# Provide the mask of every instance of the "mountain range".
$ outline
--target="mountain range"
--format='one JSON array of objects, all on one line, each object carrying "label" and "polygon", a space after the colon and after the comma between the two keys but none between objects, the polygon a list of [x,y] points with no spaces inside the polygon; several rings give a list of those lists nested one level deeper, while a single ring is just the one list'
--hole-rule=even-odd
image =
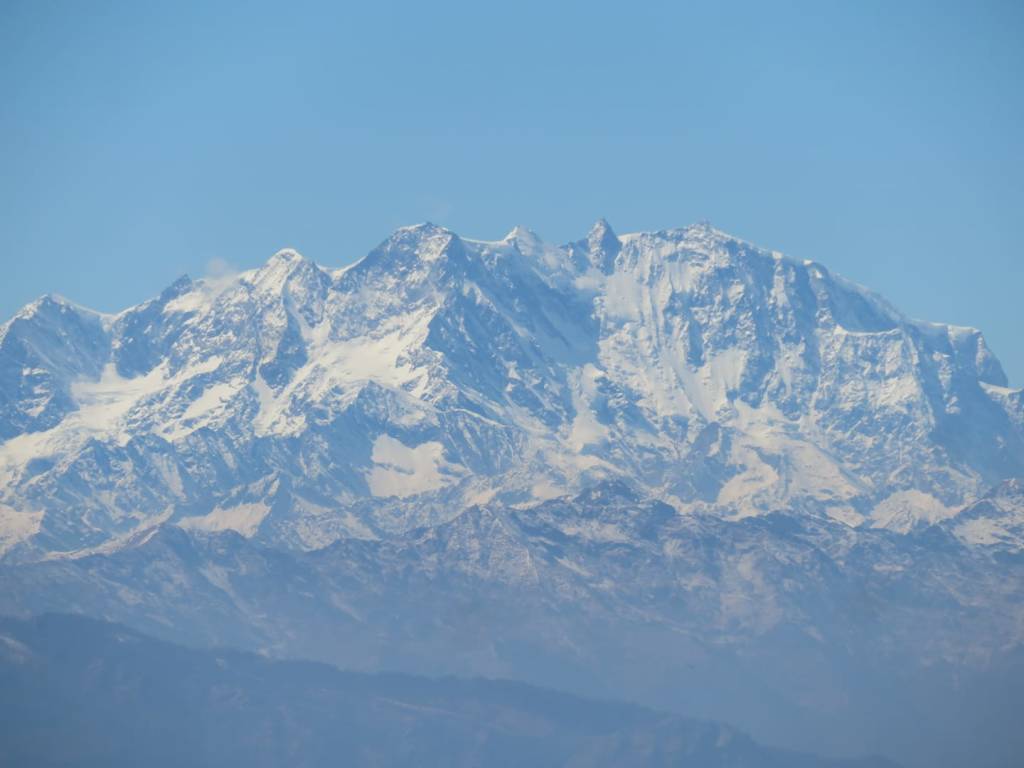
[{"label": "mountain range", "polygon": [[685,765],[728,768],[886,768],[892,764],[882,759],[830,760],[764,747],[731,728],[625,704],[587,700],[505,681],[415,678],[406,675],[345,673],[319,664],[274,661],[225,649],[195,650],[162,643],[120,626],[64,615],[46,615],[27,622],[0,620],[0,707],[4,745],[0,765],[76,766],[220,766],[225,764],[315,766],[341,763],[398,767],[498,766],[651,768]]},{"label": "mountain range", "polygon": [[51,296],[37,300],[0,327],[0,613],[68,611],[112,619],[170,640],[238,647],[364,669],[509,677],[736,723],[764,741],[833,754],[883,753],[909,765],[1001,765],[1024,752],[1012,715],[1024,701],[1024,390],[1013,388],[978,330],[909,319],[882,298],[810,261],[798,262],[702,225],[617,236],[603,219],[581,240],[556,248],[521,227],[499,241],[472,240],[430,223],[399,229],[361,261],[329,270],[288,249],[257,269],[216,278],[178,280],[157,297],[112,316]]}]

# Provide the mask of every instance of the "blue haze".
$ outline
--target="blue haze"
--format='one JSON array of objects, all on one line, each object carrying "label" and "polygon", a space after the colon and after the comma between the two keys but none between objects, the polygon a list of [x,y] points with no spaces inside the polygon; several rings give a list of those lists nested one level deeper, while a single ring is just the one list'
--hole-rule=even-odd
[{"label": "blue haze", "polygon": [[200,275],[214,264],[253,267],[281,246],[294,246],[321,263],[339,265],[363,255],[397,225],[428,219],[474,237],[498,238],[519,222],[555,242],[579,238],[597,216],[606,216],[619,232],[677,226],[706,217],[725,230],[799,258],[812,258],[883,293],[913,316],[982,327],[1015,385],[1024,383],[1020,290],[1024,282],[1019,232],[1024,210],[1024,45],[1024,7],[1017,3],[513,3],[245,3],[68,3],[7,1],[0,8],[0,230],[3,236],[0,313],[4,318],[42,292],[54,291],[101,310],[116,310],[156,294],[182,272]]}]

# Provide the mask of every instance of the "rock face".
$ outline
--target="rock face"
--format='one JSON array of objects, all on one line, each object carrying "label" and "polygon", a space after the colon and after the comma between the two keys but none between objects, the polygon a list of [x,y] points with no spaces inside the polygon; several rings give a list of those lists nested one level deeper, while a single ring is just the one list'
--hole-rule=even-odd
[{"label": "rock face", "polygon": [[881,299],[811,263],[796,263],[704,226],[617,237],[603,220],[581,241],[555,249],[519,227],[501,242],[471,241],[429,224],[401,229],[353,267],[326,271],[292,251],[280,251],[261,269],[217,281],[179,280],[157,298],[114,316],[101,316],[50,296],[26,308],[0,330],[0,497],[4,550],[18,559],[116,545],[119,538],[163,521],[209,531],[230,529],[276,546],[314,550],[342,538],[370,538],[445,521],[474,504],[530,505],[620,478],[680,512],[733,519],[784,511],[903,532],[950,517],[1003,480],[1024,474],[1024,395],[1012,388],[977,330],[910,321]]},{"label": "rock face", "polygon": [[111,317],[50,297],[29,306],[0,329],[0,613],[83,612],[191,643],[226,644],[362,668],[511,677],[737,723],[765,740],[827,753],[884,753],[910,765],[1001,765],[1024,748],[1007,716],[1024,705],[1024,391],[1012,388],[977,330],[911,321],[877,296],[811,263],[797,263],[704,226],[617,237],[603,220],[581,241],[553,248],[519,227],[501,242],[473,241],[429,224],[399,230],[361,261],[333,272],[284,250],[259,269],[219,280],[179,280],[156,299]]}]

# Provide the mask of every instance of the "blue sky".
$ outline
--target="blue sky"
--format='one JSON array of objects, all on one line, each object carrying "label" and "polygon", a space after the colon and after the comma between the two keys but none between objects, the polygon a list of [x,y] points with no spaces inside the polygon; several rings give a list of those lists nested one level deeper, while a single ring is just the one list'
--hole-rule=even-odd
[{"label": "blue sky", "polygon": [[981,327],[1016,385],[1024,384],[1024,255],[1019,234],[1024,218],[1024,4],[1014,2],[532,3],[92,3],[6,0],[0,7],[0,231],[4,264],[0,312],[5,317],[41,293],[52,291],[101,310],[117,310],[153,295],[183,272],[202,276],[212,262],[251,267],[288,245],[327,265],[340,265],[358,258],[399,225],[430,219],[472,237],[497,238],[521,223],[556,243],[579,237],[602,215],[620,232],[672,227],[706,218],[725,230],[798,258],[812,258],[884,294],[912,316]]}]

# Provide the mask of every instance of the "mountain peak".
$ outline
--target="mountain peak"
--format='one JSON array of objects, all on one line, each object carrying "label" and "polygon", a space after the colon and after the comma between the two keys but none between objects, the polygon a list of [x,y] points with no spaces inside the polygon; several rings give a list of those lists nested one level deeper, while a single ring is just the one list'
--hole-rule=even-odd
[{"label": "mountain peak", "polygon": [[614,268],[614,260],[622,248],[622,242],[613,230],[607,220],[602,217],[597,220],[589,231],[585,239],[567,246],[576,269],[584,272],[590,269],[595,269],[604,274],[610,274]]},{"label": "mountain peak", "polygon": [[270,262],[277,262],[292,263],[296,262],[307,261],[306,257],[293,248],[283,248],[278,251],[271,257]]},{"label": "mountain peak", "polygon": [[297,276],[302,276],[303,280],[315,278],[317,273],[322,271],[312,260],[292,248],[285,248],[276,252],[265,265],[256,270],[247,281],[255,288],[260,291],[277,292],[285,284]]},{"label": "mountain peak", "polygon": [[[326,469],[303,488],[383,509],[376,487],[446,494],[443,515],[487,486],[509,501],[579,490],[596,478],[638,478],[639,487],[684,509],[718,509],[726,516],[759,514],[795,497],[823,515],[849,520],[881,508],[875,519],[893,519],[905,508],[925,516],[975,500],[981,485],[1024,472],[1024,408],[1018,395],[980,384],[998,383],[996,364],[975,332],[924,332],[867,292],[839,280],[816,280],[797,262],[770,263],[770,253],[738,242],[706,223],[620,237],[600,218],[585,237],[564,246],[549,245],[520,225],[501,242],[468,240],[429,222],[399,229],[344,274],[324,270],[291,248],[280,249],[262,268],[231,277],[229,286],[198,284],[110,324],[51,305],[6,344],[8,380],[0,390],[0,435],[53,427],[75,412],[51,443],[7,456],[19,473],[0,503],[12,506],[48,484],[47,526],[72,548],[95,538],[61,495],[91,458],[74,452],[102,426],[112,452],[134,437],[163,436],[185,457],[192,439],[215,441],[221,429],[245,452],[269,435],[282,439],[335,423],[346,441],[354,423],[362,441],[358,456],[327,446],[319,460]],[[271,472],[302,474],[285,451],[261,455],[253,468],[224,470],[232,492]],[[112,502],[91,493],[80,501],[110,518],[112,534],[125,533],[121,509],[138,509],[139,479]],[[173,478],[160,489],[162,503],[185,507]],[[113,348],[122,380],[101,375]],[[487,439],[501,446],[501,461],[481,458]],[[428,500],[410,519],[421,520],[441,509]],[[794,427],[808,413],[817,413],[815,431]],[[726,477],[738,477],[755,490],[739,495]],[[43,458],[60,457],[43,475],[31,475]],[[333,523],[316,522],[324,539],[338,535]],[[483,415],[479,423],[464,422],[467,403]],[[712,468],[690,477],[693,461]],[[288,514],[306,520],[298,501]],[[779,434],[766,444],[760,430]]]},{"label": "mountain peak", "polygon": [[502,240],[506,242],[513,242],[522,241],[533,244],[540,242],[540,237],[533,231],[521,225],[516,225]]},{"label": "mountain peak", "polygon": [[[458,238],[458,234],[447,228],[428,221],[396,228],[391,234],[378,248],[409,247],[420,249],[424,243],[428,243],[440,241],[446,242]],[[434,250],[433,246],[430,250]]]},{"label": "mountain peak", "polygon": [[615,234],[609,222],[603,217],[599,217],[592,226],[589,232],[589,235],[596,235],[602,238],[607,233]]},{"label": "mountain peak", "polygon": [[447,228],[428,222],[422,222],[417,224],[398,227],[383,241],[362,259],[354,264],[352,274],[363,274],[367,271],[396,274],[418,269],[424,265],[442,260],[459,240],[459,236]]},{"label": "mountain peak", "polygon": [[25,306],[11,318],[28,318],[36,315],[42,311],[66,312],[70,311],[101,318],[108,317],[105,313],[78,304],[57,293],[46,293]]},{"label": "mountain peak", "polygon": [[592,248],[599,248],[605,251],[616,252],[621,248],[621,242],[609,223],[606,219],[600,217],[591,228],[588,234],[587,239]]},{"label": "mountain peak", "polygon": [[392,237],[397,237],[408,234],[425,235],[440,233],[452,234],[451,231],[444,227],[428,221],[418,223],[399,227],[394,231]]},{"label": "mountain peak", "polygon": [[705,218],[699,220],[676,231],[681,233],[684,237],[689,238],[711,241],[733,241],[739,239],[728,233],[713,225],[711,221]]},{"label": "mountain peak", "polygon": [[306,266],[315,266],[313,261],[292,248],[283,248],[274,253],[266,263],[257,270],[257,279],[261,282],[266,279],[283,278]]}]

